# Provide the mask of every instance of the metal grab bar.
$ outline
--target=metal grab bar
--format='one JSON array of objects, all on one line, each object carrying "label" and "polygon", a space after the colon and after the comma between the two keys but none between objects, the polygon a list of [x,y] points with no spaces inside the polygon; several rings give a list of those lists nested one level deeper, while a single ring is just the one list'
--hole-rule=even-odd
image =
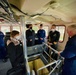
[{"label": "metal grab bar", "polygon": [[35,54],[37,55],[34,55],[27,57],[28,59],[40,56],[40,54]]},{"label": "metal grab bar", "polygon": [[52,58],[51,57],[46,51],[44,51],[47,56],[53,61],[55,60]]},{"label": "metal grab bar", "polygon": [[[58,65],[56,67],[60,64],[61,60],[56,60],[58,61],[51,62],[51,63],[46,65],[42,67],[37,70],[37,75],[39,75],[39,71],[43,69],[53,65],[54,64]],[[53,71],[49,73],[51,73],[56,69],[52,70]]]},{"label": "metal grab bar", "polygon": [[60,59],[59,61],[56,65],[48,75],[51,75],[53,72],[59,65],[62,61]]},{"label": "metal grab bar", "polygon": [[20,18],[22,26],[21,25],[22,37],[23,47],[24,59],[25,64],[26,72],[27,75],[30,75],[30,68],[28,62],[27,51],[26,38],[25,29],[25,25],[24,16],[21,16]]},{"label": "metal grab bar", "polygon": [[52,51],[55,51],[53,52],[58,53],[58,51],[54,49],[50,46],[48,44],[44,43],[48,48],[52,49]]},{"label": "metal grab bar", "polygon": [[30,75],[30,69],[29,64],[30,63],[26,62],[26,67],[27,75]]},{"label": "metal grab bar", "polygon": [[[39,75],[39,71],[45,68],[52,66],[54,64],[56,64],[53,68],[48,75],[51,75],[59,65],[62,61],[61,59],[57,59],[59,60],[55,60],[49,64],[46,65],[42,67],[37,70],[37,75]],[[58,51],[49,46],[48,44],[44,43],[45,45],[53,51],[58,54]],[[48,53],[45,51],[44,51],[46,54],[47,55],[50,57]],[[59,56],[62,58],[64,57]]]},{"label": "metal grab bar", "polygon": [[[44,43],[45,45],[53,51],[58,54],[59,52],[58,51],[54,49],[50,46],[48,44]],[[65,59],[61,56],[60,55],[61,60],[63,60]]]},{"label": "metal grab bar", "polygon": [[32,70],[32,75],[36,75],[34,70]]}]

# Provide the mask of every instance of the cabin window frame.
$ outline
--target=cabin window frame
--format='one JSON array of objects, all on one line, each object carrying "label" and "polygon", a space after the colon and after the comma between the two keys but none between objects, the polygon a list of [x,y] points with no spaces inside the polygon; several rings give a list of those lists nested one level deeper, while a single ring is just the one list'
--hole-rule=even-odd
[{"label": "cabin window frame", "polygon": [[[47,39],[49,31],[49,26],[48,25],[44,25],[43,28],[45,31],[46,33],[46,37]],[[48,31],[47,32],[46,31],[44,28],[44,27],[48,27]]]},{"label": "cabin window frame", "polygon": [[[45,25],[43,25],[43,29],[44,29],[46,33],[46,38],[48,36],[49,28],[49,26]],[[36,35],[39,29],[39,25],[33,25],[33,29],[35,32]],[[48,31],[45,30],[45,27],[48,27]],[[37,30],[34,29],[35,26],[37,26]]]},{"label": "cabin window frame", "polygon": [[[0,31],[1,31],[5,34],[3,35],[6,35],[6,32],[3,32],[1,29],[2,27],[9,27],[10,29],[9,28],[10,32],[9,30],[10,33],[13,29],[14,31],[13,26],[18,26],[20,29],[19,33],[20,31],[21,33],[21,26],[19,25],[9,25],[3,24],[5,25],[0,25]],[[8,28],[6,28],[6,29],[7,29]]]},{"label": "cabin window frame", "polygon": [[21,32],[21,26],[15,25],[12,26],[12,31],[17,29],[14,29],[14,27],[19,27],[19,31],[18,29],[17,31]]},{"label": "cabin window frame", "polygon": [[[0,25],[0,32],[1,30],[4,34],[5,36],[6,34],[6,32],[2,31],[1,28],[4,27],[9,27],[9,32],[8,30],[9,33],[11,31],[10,26],[10,25],[5,26],[7,25]],[[4,28],[7,29],[8,29],[8,28]]]},{"label": "cabin window frame", "polygon": [[[35,32],[36,35],[38,30],[39,30],[39,26],[37,25],[33,25],[33,27],[32,27]],[[37,28],[38,29],[35,28],[36,26]]]}]

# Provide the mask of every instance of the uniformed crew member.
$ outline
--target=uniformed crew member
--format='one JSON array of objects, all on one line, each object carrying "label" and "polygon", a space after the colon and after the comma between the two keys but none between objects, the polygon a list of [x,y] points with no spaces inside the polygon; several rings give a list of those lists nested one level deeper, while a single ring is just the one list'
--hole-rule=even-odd
[{"label": "uniformed crew member", "polygon": [[56,30],[56,25],[52,25],[51,30],[49,33],[48,38],[48,42],[51,46],[53,48],[57,50],[58,43],[60,35],[61,34],[57,31]]},{"label": "uniformed crew member", "polygon": [[66,59],[64,59],[64,64],[62,70],[62,74],[60,75],[76,75],[76,25],[70,25],[69,27],[68,25],[67,32],[69,36],[69,38],[66,45],[64,50],[62,50],[64,51],[60,53],[59,51],[59,54]]},{"label": "uniformed crew member", "polygon": [[27,46],[33,46],[35,43],[35,32],[32,28],[32,24],[29,24],[29,27],[27,31],[26,29],[26,36],[27,42]]},{"label": "uniformed crew member", "polygon": [[38,39],[38,43],[41,44],[44,42],[45,42],[45,40],[46,34],[44,28],[43,30],[43,26],[44,25],[40,24],[40,28],[37,33]]},{"label": "uniformed crew member", "polygon": [[5,46],[4,40],[4,36],[3,32],[0,31],[0,59],[3,59],[1,60],[6,61],[6,57],[7,53]]}]

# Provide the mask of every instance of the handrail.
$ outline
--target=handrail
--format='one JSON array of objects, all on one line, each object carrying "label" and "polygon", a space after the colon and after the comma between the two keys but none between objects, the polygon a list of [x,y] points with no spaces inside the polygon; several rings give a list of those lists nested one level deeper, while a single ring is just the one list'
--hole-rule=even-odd
[{"label": "handrail", "polygon": [[50,46],[48,44],[44,43],[45,45],[51,49],[56,53],[58,53],[58,51],[54,49]]},{"label": "handrail", "polygon": [[36,55],[29,56],[28,59],[39,56],[42,54],[34,54]]},{"label": "handrail", "polygon": [[46,65],[42,67],[37,70],[37,75],[39,75],[39,71],[43,69],[53,65],[53,64],[57,64],[59,61],[60,60],[52,62],[51,63]]},{"label": "handrail", "polygon": [[30,75],[30,68],[28,62],[26,62],[26,65],[27,75]]},{"label": "handrail", "polygon": [[57,64],[48,75],[51,75],[53,72],[62,61],[60,59],[59,62]]},{"label": "handrail", "polygon": [[[39,71],[45,68],[52,66],[54,64],[56,64],[54,68],[53,66],[53,68],[48,75],[51,75],[58,66],[62,61],[63,60],[58,59],[60,60],[55,60],[49,64],[46,65],[42,67],[37,70],[37,75],[39,75]],[[48,44],[44,43],[45,45],[53,51],[58,54],[58,51],[54,49],[50,46]],[[48,55],[49,57],[48,53],[44,52]],[[62,57],[61,56],[61,58],[62,58]]]},{"label": "handrail", "polygon": [[43,56],[43,53],[42,56],[47,63],[48,63],[47,59]]},{"label": "handrail", "polygon": [[[47,47],[48,47],[53,51],[58,54],[58,51],[54,49],[50,46],[48,44],[44,43]],[[63,60],[65,59],[61,56],[59,57]]]},{"label": "handrail", "polygon": [[55,60],[53,59],[52,59],[50,55],[45,51],[44,51],[47,56],[52,60]]},{"label": "handrail", "polygon": [[32,70],[32,75],[36,75],[34,70]]}]

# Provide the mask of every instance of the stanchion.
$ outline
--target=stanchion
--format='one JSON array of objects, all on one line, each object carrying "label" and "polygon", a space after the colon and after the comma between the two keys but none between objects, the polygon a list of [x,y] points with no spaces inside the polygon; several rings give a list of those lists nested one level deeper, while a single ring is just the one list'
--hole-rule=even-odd
[{"label": "stanchion", "polygon": [[24,16],[20,16],[21,24],[21,28],[22,36],[23,48],[24,58],[25,62],[26,74],[26,75],[30,75],[30,69],[28,64],[27,51],[26,40],[25,27],[25,21]]}]

